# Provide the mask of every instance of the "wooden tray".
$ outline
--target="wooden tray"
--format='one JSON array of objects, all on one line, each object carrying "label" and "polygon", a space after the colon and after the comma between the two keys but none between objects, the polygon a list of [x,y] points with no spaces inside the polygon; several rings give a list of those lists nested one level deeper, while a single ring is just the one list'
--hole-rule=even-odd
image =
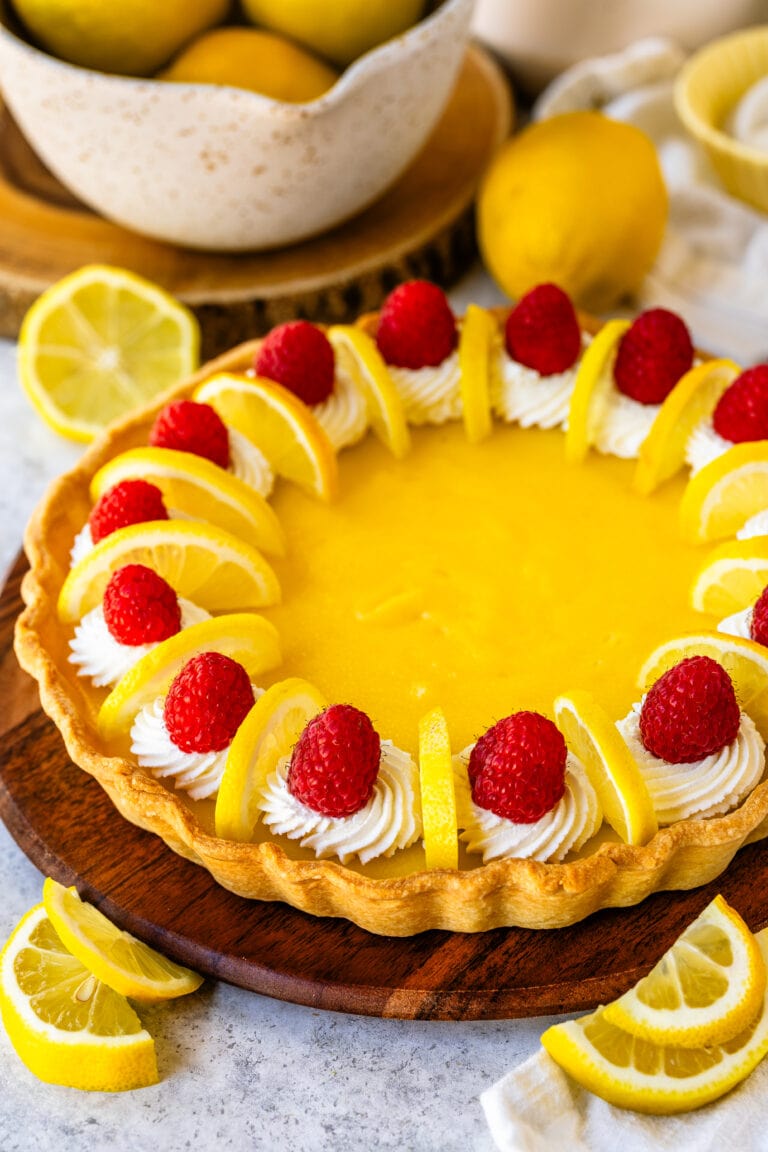
[{"label": "wooden tray", "polygon": [[146,239],[102,218],[83,206],[43,167],[22,136],[7,110],[0,107],[0,336],[16,336],[24,312],[44,288],[81,265],[94,262],[121,265],[151,278],[190,305],[197,314],[203,330],[202,359],[207,359],[248,338],[263,334],[273,325],[298,316],[324,323],[345,322],[378,307],[385,295],[401,280],[422,276],[450,287],[476,258],[472,204],[480,176],[496,148],[510,130],[512,113],[510,89],[496,64],[478,48],[469,49],[452,99],[426,146],[396,185],[365,212],[323,236],[281,250],[264,253],[226,254],[201,253]]},{"label": "wooden tray", "polygon": [[15,840],[42,873],[72,885],[121,926],[185,964],[209,975],[273,997],[316,1007],[377,1016],[447,1020],[530,1016],[589,1009],[625,991],[656,962],[681,931],[719,891],[740,911],[754,931],[768,924],[768,847],[763,842],[744,849],[718,881],[688,893],[658,894],[632,909],[604,911],[571,928],[549,931],[506,929],[471,935],[432,931],[408,938],[376,937],[345,921],[313,918],[282,904],[248,902],[217,886],[206,871],[175,855],[161,840],[123,820],[95,780],[69,762],[56,727],[40,711],[36,684],[19,669],[12,648],[13,623],[21,607],[19,584],[27,563],[20,557],[0,597],[0,697],[4,704],[0,727],[0,814]]}]

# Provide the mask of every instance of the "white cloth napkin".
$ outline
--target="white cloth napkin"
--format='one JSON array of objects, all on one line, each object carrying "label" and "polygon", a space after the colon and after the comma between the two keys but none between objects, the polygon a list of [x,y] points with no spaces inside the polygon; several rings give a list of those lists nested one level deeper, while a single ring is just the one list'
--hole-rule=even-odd
[{"label": "white cloth napkin", "polygon": [[765,1115],[768,1098],[768,1063],[764,1062],[744,1082],[725,1097],[694,1112],[676,1116],[652,1117],[616,1108],[589,1093],[571,1080],[543,1049],[488,1089],[480,1098],[494,1142],[501,1152],[670,1152],[765,1152],[768,1147],[768,1122]]},{"label": "white cloth napkin", "polygon": [[610,117],[637,125],[655,142],[670,195],[670,216],[663,247],[636,303],[639,307],[664,306],[679,312],[689,324],[699,345],[715,353],[731,355],[743,366],[768,358],[768,218],[725,192],[702,149],[687,134],[675,112],[673,102],[673,80],[685,58],[683,52],[667,39],[648,39],[614,56],[582,61],[556,79],[542,95],[533,110],[536,120],[582,108],[597,108]]}]

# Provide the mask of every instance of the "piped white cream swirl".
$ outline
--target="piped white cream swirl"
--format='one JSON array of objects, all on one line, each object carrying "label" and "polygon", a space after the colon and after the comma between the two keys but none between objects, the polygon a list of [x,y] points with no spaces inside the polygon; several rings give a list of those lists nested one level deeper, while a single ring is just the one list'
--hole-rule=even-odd
[{"label": "piped white cream swirl", "polygon": [[624,459],[634,459],[638,457],[641,445],[648,435],[661,406],[657,404],[643,404],[620,392],[614,387],[607,403],[596,424],[594,431],[594,444],[598,451]]},{"label": "piped white cream swirl", "polygon": [[386,367],[402,400],[408,422],[414,425],[433,424],[437,425],[461,418],[463,412],[460,384],[459,352],[455,351],[439,365],[415,369],[409,369],[391,365]]},{"label": "piped white cream swirl", "polygon": [[[509,356],[503,341],[499,339],[494,359],[491,377],[491,403],[495,415],[508,422],[514,422],[525,428],[536,426],[546,429],[566,427],[571,398],[580,361],[564,372],[545,376],[535,370],[520,363]],[[582,350],[589,346],[592,337],[582,332]]]},{"label": "piped white cream swirl", "polygon": [[318,858],[337,857],[344,865],[356,857],[364,864],[377,857],[390,857],[396,850],[407,848],[419,838],[422,828],[417,768],[410,755],[394,746],[391,741],[382,741],[379,772],[370,801],[358,812],[346,817],[328,817],[310,809],[289,792],[286,781],[290,759],[283,758],[266,782],[258,801],[264,821],[273,833],[298,840],[301,846],[313,850]]},{"label": "piped white cream swirl", "polygon": [[685,459],[694,474],[734,446],[732,442],[726,439],[717,433],[710,419],[705,419],[695,426],[688,439],[685,450]]},{"label": "piped white cream swirl", "polygon": [[640,735],[640,711],[643,703],[636,703],[628,715],[617,723],[617,727],[639,766],[649,790],[660,826],[691,818],[701,819],[725,814],[738,806],[761,780],[765,767],[765,744],[750,717],[742,712],[738,732],[734,741],[718,752],[692,763],[671,764],[656,757],[645,748]]},{"label": "piped white cream swirl", "polygon": [[471,751],[471,746],[454,759],[454,770],[457,786],[460,821],[464,826],[459,838],[466,844],[468,853],[482,854],[484,862],[504,858],[525,858],[543,862],[560,861],[570,852],[578,850],[597,832],[602,823],[603,815],[596,793],[579,760],[569,752],[566,763],[564,795],[553,808],[537,821],[529,824],[517,823],[478,806],[473,802],[467,776],[467,766]]},{"label": "piped white cream swirl", "polygon": [[764,535],[768,535],[768,510],[761,510],[749,518],[736,534],[737,539],[744,540]]},{"label": "piped white cream swirl", "polygon": [[324,429],[336,452],[363,439],[368,427],[368,418],[366,400],[346,370],[340,365],[337,369],[333,392],[326,400],[312,407],[312,413]]},{"label": "piped white cream swirl", "polygon": [[752,640],[751,627],[753,612],[753,607],[751,606],[721,620],[717,625],[716,631],[726,634],[742,638]]},{"label": "piped white cream swirl", "polygon": [[262,452],[246,435],[228,426],[230,460],[228,471],[249,485],[265,498],[269,496],[274,486],[274,472],[269,462]]},{"label": "piped white cream swirl", "polygon": [[[156,643],[133,645],[123,644],[112,635],[106,623],[102,604],[85,614],[77,626],[69,643],[70,651],[68,661],[77,667],[78,675],[90,677],[95,687],[112,685],[134,666],[138,660],[154,648]],[[185,598],[178,597],[181,614],[181,630],[210,617],[208,612]]]}]

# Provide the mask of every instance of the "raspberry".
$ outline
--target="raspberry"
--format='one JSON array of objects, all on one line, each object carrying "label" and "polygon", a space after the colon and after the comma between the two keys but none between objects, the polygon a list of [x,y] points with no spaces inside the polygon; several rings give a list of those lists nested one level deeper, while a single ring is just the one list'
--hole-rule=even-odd
[{"label": "raspberry", "polygon": [[478,806],[517,823],[535,823],[554,807],[564,794],[567,750],[563,736],[550,720],[535,712],[521,711],[502,719],[485,732],[475,745],[470,756],[468,771],[473,800]]},{"label": "raspberry", "polygon": [[333,348],[322,330],[308,321],[298,320],[276,326],[264,339],[255,357],[254,366],[257,374],[280,383],[308,405],[316,405],[325,400],[333,391],[335,376],[335,360]]},{"label": "raspberry", "polygon": [[404,283],[392,291],[382,305],[376,338],[380,353],[388,364],[411,369],[440,365],[453,352],[457,342],[456,322],[444,292],[435,284],[420,279]]},{"label": "raspberry", "polygon": [[768,587],[766,587],[756,602],[753,609],[750,627],[750,635],[753,640],[765,646],[768,646]]},{"label": "raspberry", "polygon": [[187,662],[171,684],[164,706],[164,721],[173,744],[182,751],[190,753],[205,753],[223,750],[229,745],[237,730],[254,703],[253,689],[246,671],[238,662],[217,652],[203,652],[193,657]]},{"label": "raspberry", "polygon": [[168,520],[168,515],[160,490],[155,485],[140,479],[132,479],[119,482],[101,496],[90,513],[88,521],[93,542],[97,543],[115,531],[132,524],[157,520]]},{"label": "raspberry", "polygon": [[379,736],[367,715],[351,705],[335,704],[326,709],[308,723],[294,748],[287,776],[287,786],[292,795],[313,810],[329,817],[346,817],[362,809],[371,798],[378,772],[381,752]]},{"label": "raspberry", "polygon": [[548,283],[538,286],[523,296],[509,314],[505,328],[506,350],[511,358],[545,376],[566,372],[578,359],[581,348],[581,332],[573,305],[567,294],[554,284]]},{"label": "raspberry", "polygon": [[617,388],[624,394],[642,404],[654,405],[662,402],[678,381],[693,365],[694,351],[689,331],[681,318],[668,310],[657,308],[641,313],[625,333],[619,344],[614,369],[614,377]]},{"label": "raspberry", "polygon": [[715,408],[713,415],[713,425],[717,433],[725,439],[735,443],[768,439],[768,365],[761,364],[745,371],[726,389]]},{"label": "raspberry", "polygon": [[740,722],[740,712],[731,680],[726,671],[715,660],[705,656],[693,656],[682,661],[666,672],[657,680],[645,697],[640,714],[640,732],[643,745],[654,756],[669,763],[692,763],[721,750],[736,738]]},{"label": "raspberry", "polygon": [[216,411],[209,405],[187,400],[179,400],[168,404],[160,411],[149,434],[149,443],[153,446],[188,452],[205,458],[225,469],[229,466],[229,435],[226,427]]},{"label": "raspberry", "polygon": [[133,646],[159,642],[179,632],[181,625],[181,611],[175,591],[160,575],[150,568],[140,564],[130,564],[116,570],[109,579],[103,598],[103,612],[109,632],[120,643]]}]

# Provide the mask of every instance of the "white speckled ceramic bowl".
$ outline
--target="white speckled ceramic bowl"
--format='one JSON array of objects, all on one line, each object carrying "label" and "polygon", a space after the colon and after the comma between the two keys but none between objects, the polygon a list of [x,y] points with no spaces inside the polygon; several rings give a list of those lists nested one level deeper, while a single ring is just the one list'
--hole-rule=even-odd
[{"label": "white speckled ceramic bowl", "polygon": [[437,10],[401,36],[369,52],[347,69],[332,89],[318,100],[302,105],[281,103],[243,90],[192,84],[178,84],[106,74],[69,65],[29,45],[8,29],[0,2],[0,85],[10,110],[45,163],[78,197],[108,218],[145,235],[196,248],[233,251],[278,247],[324,231],[365,207],[394,182],[422,146],[449,99],[466,46],[474,0],[444,0]]}]

